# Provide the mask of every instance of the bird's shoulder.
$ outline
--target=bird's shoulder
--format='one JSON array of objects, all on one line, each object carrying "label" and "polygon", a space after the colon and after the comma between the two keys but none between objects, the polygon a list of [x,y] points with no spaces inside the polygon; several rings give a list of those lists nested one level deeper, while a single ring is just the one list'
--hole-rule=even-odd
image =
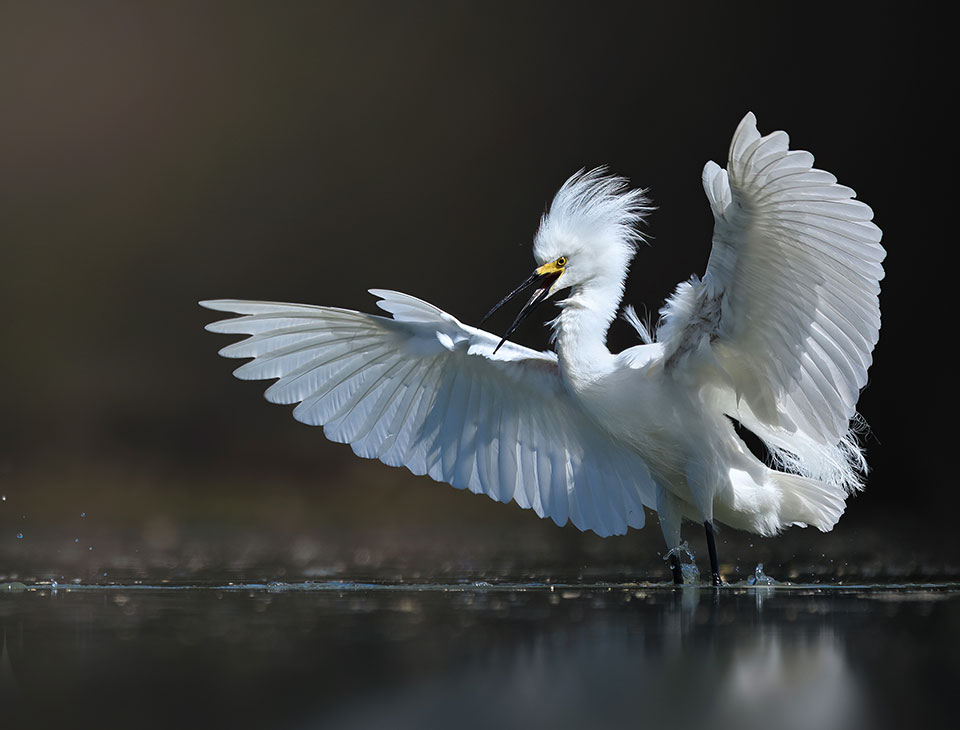
[{"label": "bird's shoulder", "polygon": [[653,342],[634,346],[626,349],[617,354],[614,361],[616,369],[639,370],[653,366],[662,361],[664,353],[663,342]]},{"label": "bird's shoulder", "polygon": [[696,276],[678,284],[673,293],[666,301],[660,312],[660,320],[656,337],[658,344],[662,345],[665,364],[669,367],[677,364],[688,354],[714,339],[719,329],[722,313],[723,290],[715,285],[709,274],[702,279]]}]

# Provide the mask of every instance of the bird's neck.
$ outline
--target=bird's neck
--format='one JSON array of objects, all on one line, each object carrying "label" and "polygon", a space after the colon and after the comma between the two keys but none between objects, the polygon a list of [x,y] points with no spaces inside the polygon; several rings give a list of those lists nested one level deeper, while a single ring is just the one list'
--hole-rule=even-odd
[{"label": "bird's neck", "polygon": [[606,334],[614,318],[619,302],[619,297],[608,297],[609,301],[600,300],[595,296],[586,297],[573,293],[561,304],[562,312],[553,322],[555,344],[561,369],[570,384],[575,387],[592,382],[610,371],[613,366],[613,357],[606,345]]}]

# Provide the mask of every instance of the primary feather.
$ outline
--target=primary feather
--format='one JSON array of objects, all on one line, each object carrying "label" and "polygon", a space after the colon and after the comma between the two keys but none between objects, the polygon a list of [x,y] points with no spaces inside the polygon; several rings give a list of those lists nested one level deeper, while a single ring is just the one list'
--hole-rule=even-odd
[{"label": "primary feather", "polygon": [[293,417],[306,424],[322,426],[329,440],[351,444],[356,455],[380,461],[506,502],[512,501],[562,525],[571,520],[578,528],[609,536],[644,524],[643,503],[653,505],[653,488],[641,457],[613,443],[585,415],[563,387],[554,355],[507,343],[494,354],[499,337],[464,325],[430,304],[396,291],[370,290],[393,319],[341,309],[288,304],[226,300],[201,302],[207,308],[244,315],[208,325],[209,331],[252,336],[219,351],[224,357],[255,358],[234,372],[241,379],[278,379],[265,393],[268,401],[285,404],[299,403]]}]

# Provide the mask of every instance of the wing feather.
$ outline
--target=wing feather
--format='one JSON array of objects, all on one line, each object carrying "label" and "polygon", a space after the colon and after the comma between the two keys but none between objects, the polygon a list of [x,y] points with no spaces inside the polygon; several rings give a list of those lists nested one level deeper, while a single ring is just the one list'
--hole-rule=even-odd
[{"label": "wing feather", "polygon": [[[783,131],[761,136],[754,116],[747,113],[733,136],[726,170],[711,162],[704,167],[703,185],[715,217],[713,247],[703,280],[679,289],[666,309],[665,339],[676,352],[695,352],[693,340],[709,337],[715,357],[737,389],[735,405],[749,427],[786,449],[794,443],[798,452],[815,443],[831,449],[846,441],[861,387],[865,385],[880,327],[879,290],[885,253],[871,207],[856,199],[853,189],[838,184],[834,175],[814,168],[811,153],[789,149],[789,139]],[[712,329],[691,327],[688,313],[719,302],[719,314]]]},{"label": "wing feather", "polygon": [[571,520],[578,528],[608,535],[643,525],[643,504],[655,505],[655,491],[645,463],[638,454],[623,444],[617,444],[582,412],[561,382],[554,354],[533,351],[508,342],[494,355],[498,337],[463,325],[444,311],[411,296],[375,289],[379,307],[392,315],[392,319],[341,309],[281,303],[222,300],[200,303],[211,309],[242,315],[207,325],[210,331],[250,336],[219,351],[227,358],[253,358],[234,371],[240,379],[276,379],[264,393],[271,402],[296,405],[292,414],[301,422],[322,427],[329,440],[350,444],[356,454],[421,474],[504,502],[512,500],[562,525]]},{"label": "wing feather", "polygon": [[[512,411],[500,409],[499,416],[499,437],[498,441],[499,469],[500,484],[492,486],[498,495],[499,501],[506,503],[513,499],[518,494],[517,481],[520,472],[519,468],[518,453],[519,448],[517,426],[518,415]],[[523,491],[519,490],[518,504],[524,507],[525,499]]]}]

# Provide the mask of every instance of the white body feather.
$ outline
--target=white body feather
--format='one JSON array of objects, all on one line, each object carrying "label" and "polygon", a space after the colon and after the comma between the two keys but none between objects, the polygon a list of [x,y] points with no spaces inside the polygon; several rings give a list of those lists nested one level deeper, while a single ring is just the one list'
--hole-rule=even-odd
[{"label": "white body feather", "polygon": [[[297,404],[295,418],[322,427],[330,440],[350,443],[357,454],[534,510],[538,515],[610,536],[644,524],[644,506],[658,510],[668,547],[680,544],[680,519],[713,520],[768,536],[791,524],[833,528],[865,465],[849,428],[880,328],[878,296],[884,253],[870,209],[827,173],[813,169],[809,153],[789,151],[784,132],[761,137],[749,113],[734,134],[727,170],[708,162],[702,181],[716,220],[712,251],[705,276],[681,284],[663,309],[660,325],[646,343],[612,355],[604,344],[617,308],[647,202],[641,191],[627,191],[623,180],[596,172],[576,175],[562,187],[541,224],[533,250],[539,265],[564,256],[569,262],[554,287],[572,289],[553,323],[557,354],[507,344],[495,352],[499,337],[463,324],[434,306],[398,292],[372,290],[391,318],[326,307],[231,300],[202,302],[208,308],[243,315],[209,325],[214,332],[248,334],[249,338],[220,350],[223,356],[254,358],[234,373],[242,379],[278,379],[265,393],[271,402]],[[776,469],[756,459],[737,435],[729,418],[734,418],[762,438],[777,459]]]}]

